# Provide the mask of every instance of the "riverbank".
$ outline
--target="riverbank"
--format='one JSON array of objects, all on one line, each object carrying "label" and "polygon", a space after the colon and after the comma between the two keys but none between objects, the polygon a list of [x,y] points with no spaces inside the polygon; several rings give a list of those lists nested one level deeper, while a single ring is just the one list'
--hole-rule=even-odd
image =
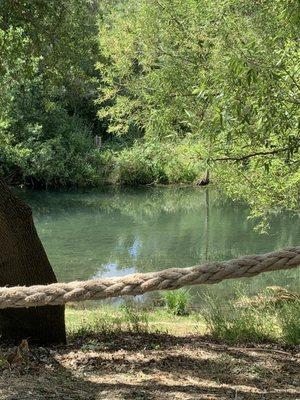
[{"label": "riverbank", "polygon": [[158,307],[127,303],[117,307],[103,303],[72,304],[66,308],[66,323],[68,335],[68,344],[64,346],[53,346],[49,348],[35,347],[25,340],[17,347],[0,347],[0,399],[44,400],[53,399],[95,400],[99,399],[116,400],[155,400],[168,399],[253,400],[296,399],[300,395],[298,381],[300,370],[299,345],[300,341],[299,326],[299,295],[282,289],[273,290],[267,298],[265,293],[251,298],[243,297],[223,307],[216,304],[209,310],[207,306],[201,310],[193,310],[188,304],[188,292],[176,292],[166,292],[164,306]]},{"label": "riverbank", "polygon": [[240,296],[222,303],[218,300],[208,297],[204,301],[201,309],[192,308],[190,304],[189,292],[184,289],[173,292],[165,292],[160,302],[160,307],[149,304],[129,302],[116,307],[110,304],[81,305],[75,304],[66,308],[66,322],[68,334],[70,341],[98,335],[120,334],[124,332],[131,332],[135,334],[166,334],[174,336],[191,335],[200,335],[229,344],[266,343],[273,343],[283,346],[295,346],[300,345],[300,297],[299,293],[290,292],[284,288],[274,287],[266,290],[260,294],[252,297]]},{"label": "riverbank", "polygon": [[[83,154],[79,160],[70,162],[66,165],[60,160],[55,160],[59,166],[43,173],[39,170],[29,172],[26,163],[24,169],[14,166],[5,166],[7,182],[14,186],[24,186],[34,189],[60,189],[72,187],[85,188],[100,187],[104,185],[123,186],[174,185],[194,185],[198,180],[205,177],[207,166],[203,158],[203,144],[199,141],[188,139],[183,139],[179,143],[171,141],[153,142],[137,141],[129,145],[125,143],[116,143],[112,141],[103,144],[101,149],[90,148],[88,154]],[[215,173],[215,181],[220,180]]]}]

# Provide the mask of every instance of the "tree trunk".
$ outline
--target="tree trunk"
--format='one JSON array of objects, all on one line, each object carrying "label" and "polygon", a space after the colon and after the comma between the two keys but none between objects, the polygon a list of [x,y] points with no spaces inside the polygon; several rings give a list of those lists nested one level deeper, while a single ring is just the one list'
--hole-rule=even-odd
[{"label": "tree trunk", "polygon": [[[0,286],[6,286],[46,284],[57,282],[56,278],[35,228],[30,207],[24,203],[12,193],[0,177]],[[65,343],[66,339],[64,316],[64,307],[58,306],[45,306],[43,307],[0,310],[0,334],[2,340],[17,342],[23,339],[28,339],[31,343],[42,344],[52,344]]]}]

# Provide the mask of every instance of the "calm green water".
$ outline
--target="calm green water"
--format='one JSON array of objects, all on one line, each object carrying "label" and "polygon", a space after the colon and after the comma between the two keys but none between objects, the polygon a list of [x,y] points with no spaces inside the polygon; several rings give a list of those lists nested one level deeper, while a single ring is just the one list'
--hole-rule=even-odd
[{"label": "calm green water", "polygon": [[[119,189],[105,188],[100,190],[53,192],[41,192],[29,191],[21,192],[21,196],[32,206],[37,229],[59,281],[116,276],[136,272],[153,271],[166,268],[191,266],[206,260],[224,260],[248,254],[269,252],[287,246],[300,245],[300,220],[299,216],[286,213],[275,216],[271,222],[271,229],[267,235],[262,235],[254,231],[255,223],[247,219],[248,211],[246,207],[221,198],[215,193],[209,193],[199,188],[157,188]],[[254,292],[267,285],[281,285],[298,289],[300,280],[299,270],[273,272],[249,279],[239,280],[239,285],[246,287],[247,291]],[[210,286],[208,290],[216,295],[229,296],[237,282],[227,281],[217,285]],[[199,291],[207,290],[203,285]]]}]

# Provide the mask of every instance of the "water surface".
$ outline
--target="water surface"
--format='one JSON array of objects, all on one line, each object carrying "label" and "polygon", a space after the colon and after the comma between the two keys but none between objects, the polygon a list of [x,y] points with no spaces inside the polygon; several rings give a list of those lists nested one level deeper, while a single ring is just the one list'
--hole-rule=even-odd
[{"label": "water surface", "polygon": [[[200,188],[151,188],[123,189],[104,188],[95,190],[77,190],[53,192],[33,191],[21,192],[21,196],[32,206],[37,229],[59,281],[68,281],[102,277],[118,276],[136,272],[145,272],[174,267],[185,267],[195,265],[207,260],[225,260],[248,254],[258,254],[300,244],[299,216],[291,213],[282,213],[272,218],[270,232],[262,235],[255,231],[255,222],[247,219],[249,211],[246,206],[224,199],[214,192],[209,193]],[[235,281],[228,281],[208,287],[210,292],[219,296],[229,296],[237,284],[246,288],[247,291],[255,292],[264,287],[272,285],[281,285],[295,289],[299,288],[299,270],[291,270],[263,274],[257,277]],[[207,286],[201,286],[200,292],[205,291]]]}]

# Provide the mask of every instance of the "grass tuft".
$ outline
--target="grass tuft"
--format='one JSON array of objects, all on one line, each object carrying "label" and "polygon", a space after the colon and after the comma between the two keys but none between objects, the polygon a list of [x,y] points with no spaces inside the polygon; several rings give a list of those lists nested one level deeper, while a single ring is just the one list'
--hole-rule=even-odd
[{"label": "grass tuft", "polygon": [[[279,342],[290,345],[296,345],[300,343],[300,301],[297,299],[291,302],[289,298],[286,301],[282,300],[280,302],[270,301],[262,295],[260,297],[256,296],[253,300],[243,296],[242,299],[234,300],[229,300],[221,304],[212,298],[206,298],[206,308],[203,315],[209,331],[213,337],[230,343],[243,342],[262,342],[266,341]],[[265,300],[257,302],[257,298],[262,298]]]},{"label": "grass tuft", "polygon": [[190,295],[189,290],[185,289],[179,289],[177,290],[164,292],[162,296],[165,304],[165,306],[167,309],[171,314],[179,316],[188,315],[189,313],[188,307],[191,299],[190,300]]}]

